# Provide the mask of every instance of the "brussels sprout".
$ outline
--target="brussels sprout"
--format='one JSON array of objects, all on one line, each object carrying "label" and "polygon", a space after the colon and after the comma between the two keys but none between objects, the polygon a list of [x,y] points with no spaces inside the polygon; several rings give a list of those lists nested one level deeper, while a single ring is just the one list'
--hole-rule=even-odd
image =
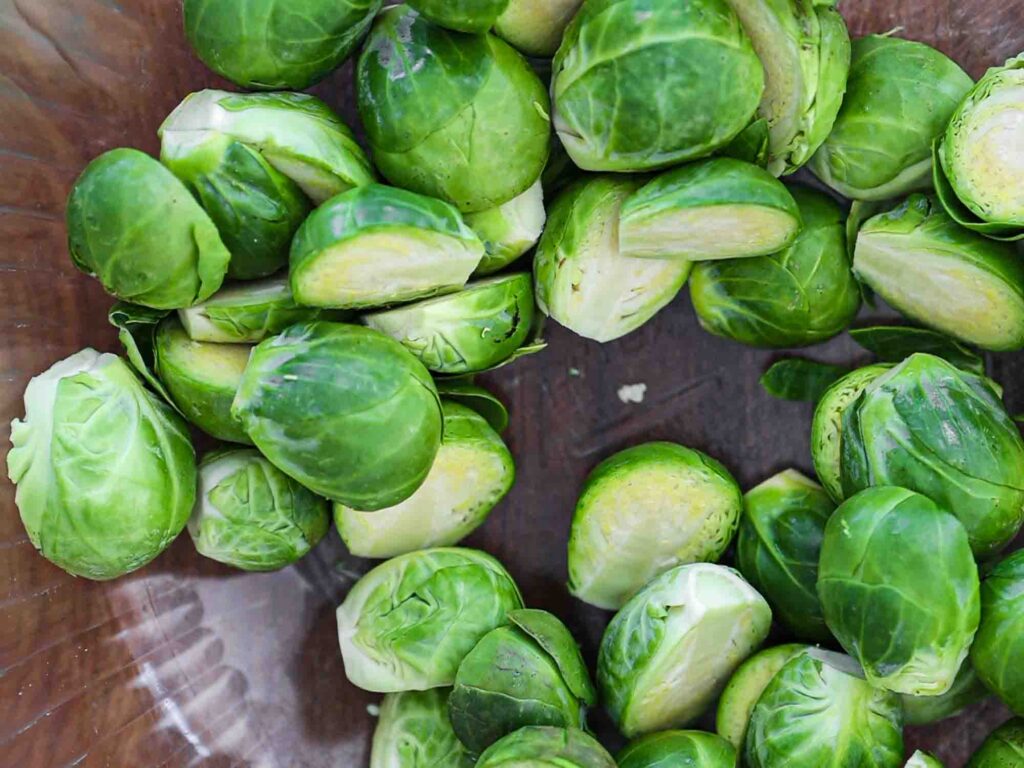
[{"label": "brussels sprout", "polygon": [[286,277],[279,277],[225,287],[205,301],[178,311],[179,318],[189,337],[196,341],[228,344],[255,343],[278,333],[293,324],[317,319],[324,312],[320,308],[302,307],[295,303]]},{"label": "brussels sprout", "polygon": [[517,273],[486,279],[469,284],[463,291],[368,315],[363,318],[366,325],[397,339],[431,371],[444,374],[462,374],[483,371],[499,364],[508,358],[527,340],[534,322],[535,304],[532,279],[530,273]]},{"label": "brussels sprout", "polygon": [[803,222],[803,228],[792,245],[770,256],[697,263],[690,284],[691,299],[701,325],[707,331],[748,345],[766,347],[795,347],[818,343],[839,334],[855,318],[861,302],[860,290],[850,268],[850,261],[846,252],[842,211],[836,203],[821,193],[804,187],[792,188]]},{"label": "brussels sprout", "polygon": [[539,180],[525,192],[500,206],[476,213],[466,214],[464,218],[466,223],[477,235],[484,244],[485,253],[474,274],[487,275],[496,272],[518,259],[537,243],[543,230],[546,218],[543,188]]},{"label": "brussels sprout", "polygon": [[237,448],[213,452],[200,462],[197,498],[188,523],[189,532],[199,554],[247,571],[270,571],[280,569],[301,559],[325,536],[330,524],[328,503],[277,469],[254,449]]},{"label": "brussels sprout", "polygon": [[492,34],[465,36],[431,24],[404,5],[387,9],[379,16],[360,57],[357,72],[358,107],[379,170],[393,184],[451,202],[464,212],[475,212],[497,207],[528,190],[539,178],[547,158],[549,134],[549,99],[542,83],[519,54]]},{"label": "brussels sprout", "polygon": [[863,200],[884,200],[930,187],[932,178],[932,144],[943,132],[956,107],[971,88],[973,81],[955,62],[928,45],[887,35],[869,35],[854,41],[847,91],[831,133],[811,160],[810,169],[826,184],[846,197]]},{"label": "brussels sprout", "polygon": [[904,768],[944,768],[943,763],[933,756],[927,753],[917,750],[911,756],[905,764]]},{"label": "brussels sprout", "polygon": [[392,507],[373,512],[360,512],[339,504],[334,504],[334,519],[339,533],[351,553],[363,557],[386,558],[423,548],[455,544],[483,523],[491,511],[511,488],[515,473],[513,458],[501,439],[484,418],[470,408],[448,400],[442,400],[444,424],[441,446],[424,483],[407,499]]},{"label": "brussels sprout", "polygon": [[639,187],[639,182],[628,178],[602,176],[578,181],[563,191],[549,210],[548,222],[537,248],[534,264],[537,303],[543,312],[579,335],[602,342],[618,338],[641,326],[677,295],[690,272],[690,262],[676,259],[636,259],[620,255],[618,244],[618,220],[621,203]]},{"label": "brussels sprout", "polygon": [[240,420],[255,445],[275,466],[320,495],[364,512],[393,506],[410,497],[425,480],[439,448],[442,431],[442,414],[435,386],[424,367],[396,341],[369,328],[319,321],[294,325],[280,335],[261,342],[252,352],[232,407],[232,414]]},{"label": "brussels sprout", "polygon": [[764,90],[764,71],[747,35],[725,0],[692,0],[683,4],[672,0],[590,0],[584,3],[568,26],[553,63],[553,125],[570,156],[579,168],[594,171],[639,171],[666,167],[708,155],[726,145],[749,124]]},{"label": "brussels sprout", "polygon": [[936,187],[951,216],[970,228],[999,239],[1018,239],[1024,237],[1024,185],[1021,174],[1024,157],[1020,143],[1020,122],[1024,114],[1024,53],[1007,61],[1004,66],[989,69],[968,94],[954,113],[936,150],[938,161],[934,165]]},{"label": "brussels sprout", "polygon": [[922,324],[965,342],[990,350],[1010,350],[1024,348],[1024,265],[1012,245],[994,241],[965,229],[951,219],[934,198],[916,193],[889,212],[877,215],[863,224],[857,237],[853,267],[856,276],[901,313]]},{"label": "brussels sprout", "polygon": [[999,563],[985,578],[981,588],[982,620],[975,643],[971,650],[971,660],[978,675],[988,688],[995,693],[1018,715],[1024,715],[1024,550],[1018,550]]},{"label": "brussels sprout", "polygon": [[607,710],[623,734],[630,737],[687,724],[701,714],[715,698],[738,665],[765,639],[771,624],[771,611],[764,599],[731,568],[705,563],[678,566],[653,579],[616,614],[606,630],[599,651],[597,679]]},{"label": "brussels sprout", "polygon": [[375,307],[460,289],[480,262],[485,249],[475,234],[466,226],[457,210],[442,201],[392,187],[370,183],[337,196],[315,210],[299,229],[292,244],[290,282],[296,301],[305,305],[338,308]]},{"label": "brussels sprout", "polygon": [[995,553],[1012,540],[1024,521],[1024,444],[1017,426],[1006,412],[989,380],[960,370],[938,357],[917,353],[868,384],[859,398],[842,413],[841,462],[843,492],[847,496],[873,485],[897,485],[921,493],[958,517],[967,531],[975,556],[981,558]]},{"label": "brussels sprout", "polygon": [[456,736],[449,722],[447,707],[448,688],[436,688],[421,692],[416,691],[387,694],[383,700],[373,738],[369,768],[473,768],[475,763]]},{"label": "brussels sprout", "polygon": [[983,359],[976,351],[945,335],[925,329],[908,326],[890,325],[849,329],[849,337],[857,344],[872,353],[882,361],[896,363],[917,352],[923,352],[943,358],[957,367],[970,372],[983,375],[985,371],[985,364]]},{"label": "brussels sprout", "polygon": [[978,627],[980,611],[978,573],[965,529],[954,517],[921,494],[895,487],[876,487],[862,491],[843,502],[827,523],[821,549],[817,588],[827,625],[844,649],[862,664],[868,683],[887,690],[914,695],[941,695],[949,690],[967,654]]},{"label": "brussels sprout", "polygon": [[829,637],[816,591],[819,556],[826,523],[836,507],[822,487],[791,468],[776,475],[747,492],[744,498],[744,513],[740,522],[737,547],[737,567],[744,576],[769,602],[775,615],[795,637],[809,641],[826,641]]},{"label": "brussels sprout", "polygon": [[788,644],[765,649],[755,654],[740,665],[730,679],[720,698],[716,716],[716,731],[742,754],[751,712],[767,685],[788,661],[807,650],[808,646],[800,644]]},{"label": "brussels sprout", "polygon": [[195,341],[189,338],[177,318],[172,316],[165,319],[157,328],[155,346],[155,370],[165,387],[172,403],[188,420],[213,437],[235,443],[252,444],[241,423],[230,411],[251,351],[249,345],[221,344]]},{"label": "brussels sprout", "polygon": [[408,4],[426,19],[445,28],[468,33],[484,33],[490,29],[509,4],[510,0],[409,0]]},{"label": "brussels sprout", "polygon": [[719,736],[699,731],[680,731],[676,730],[650,734],[632,742],[617,755],[618,768],[669,768],[674,765],[680,768],[736,768],[737,762],[736,749]]},{"label": "brussels sprout", "polygon": [[360,40],[381,5],[381,0],[258,0],[252,3],[235,0],[184,0],[184,26],[187,37],[204,63],[217,73],[243,87],[254,89],[304,89],[318,82],[340,66]]},{"label": "brussels sprout", "polygon": [[626,199],[621,208],[619,236],[621,253],[626,256],[656,258],[675,258],[695,261],[749,257],[775,253],[793,242],[801,228],[801,215],[796,202],[783,184],[759,166],[723,156],[697,162],[660,174]]},{"label": "brussels sprout", "polygon": [[651,442],[627,448],[603,461],[588,476],[575,507],[568,546],[569,591],[579,599],[601,608],[617,610],[652,578],[682,563],[718,560],[736,531],[742,507],[742,494],[734,478],[722,464],[702,452],[669,442]]},{"label": "brussels sprout", "polygon": [[973,755],[966,768],[1018,768],[1021,763],[1021,757],[1024,753],[1024,719],[1016,718],[1006,722],[989,735],[978,750]]},{"label": "brussels sprout", "polygon": [[448,704],[451,723],[458,737],[471,753],[478,754],[507,734],[526,726],[542,725],[579,728],[583,726],[585,706],[596,705],[596,695],[580,651],[568,629],[552,614],[540,610],[523,609],[509,612],[507,625],[494,629],[482,638],[460,664]]},{"label": "brussels sprout", "polygon": [[850,39],[845,23],[831,0],[727,0],[740,19],[764,67],[764,93],[757,112],[768,124],[769,134],[768,170],[775,175],[792,172],[806,163],[829,135],[843,99],[850,65]]},{"label": "brussels sprout", "polygon": [[862,677],[858,666],[846,656],[811,648],[788,661],[769,682],[753,709],[746,737],[744,759],[749,768],[847,768],[851,766],[871,766],[875,768],[900,768],[903,759],[902,716],[899,698],[890,692],[872,687]]},{"label": "brussels sprout", "polygon": [[98,278],[108,292],[123,300],[158,309],[171,309],[188,306],[208,297],[221,287],[231,257],[212,221],[179,180],[156,160],[134,149],[114,149],[94,159],[76,181],[66,205],[70,257],[77,268]]},{"label": "brussels sprout", "polygon": [[846,367],[798,357],[780,359],[772,364],[759,379],[759,384],[770,395],[775,398],[797,402],[817,403],[832,386],[850,372]]},{"label": "brussels sprout", "polygon": [[326,104],[312,95],[300,93],[271,93],[241,94],[215,90],[204,90],[189,95],[166,119],[159,130],[164,156],[185,156],[194,148],[212,140],[211,134],[221,134],[259,151],[272,167],[296,183],[314,203],[320,203],[348,189],[373,182],[374,178],[372,167],[350,130]]},{"label": "brussels sprout", "polygon": [[844,499],[841,470],[842,432],[842,421],[845,410],[856,401],[867,386],[879,376],[892,367],[885,364],[874,364],[857,369],[845,375],[828,388],[818,401],[813,418],[811,432],[811,445],[812,459],[816,474],[823,487],[834,501],[839,502]]},{"label": "brussels sprout", "polygon": [[540,726],[530,726],[511,733],[492,745],[478,760],[475,768],[616,768],[616,763],[598,742],[582,730]]},{"label": "brussels sprout", "polygon": [[213,221],[231,255],[227,277],[238,279],[252,279],[267,276],[286,266],[292,237],[310,210],[309,202],[298,185],[276,169],[255,149],[224,134],[212,131],[188,135],[189,143],[180,143],[183,133],[164,133],[168,139],[177,139],[179,143],[163,142],[161,161],[189,187]]},{"label": "brussels sprout", "polygon": [[957,715],[970,705],[988,696],[988,691],[977,674],[970,660],[964,660],[951,688],[945,693],[937,696],[923,696],[901,695],[906,725],[927,725]]},{"label": "brussels sprout", "polygon": [[495,23],[495,32],[520,51],[529,56],[549,58],[555,54],[561,42],[566,28],[582,4],[583,0],[509,0],[505,10]]},{"label": "brussels sprout", "polygon": [[8,477],[17,486],[15,500],[30,541],[44,557],[71,574],[97,580],[113,579],[143,566],[160,554],[184,528],[195,497],[196,476],[195,457],[184,421],[173,410],[145,388],[120,357],[86,348],[33,378],[24,393],[25,419],[11,422],[11,448],[7,457]]},{"label": "brussels sprout", "polygon": [[387,692],[427,689],[453,685],[459,664],[485,634],[506,622],[508,612],[522,607],[522,600],[516,584],[497,560],[481,551],[459,548],[440,548],[417,551],[388,560],[367,573],[354,585],[337,611],[339,640],[347,677],[354,684],[368,691]]}]

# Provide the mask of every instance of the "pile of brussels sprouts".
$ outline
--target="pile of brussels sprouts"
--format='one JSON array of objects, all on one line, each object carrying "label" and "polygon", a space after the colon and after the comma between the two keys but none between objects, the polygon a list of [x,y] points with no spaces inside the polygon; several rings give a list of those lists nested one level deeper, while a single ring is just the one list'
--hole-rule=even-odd
[{"label": "pile of brussels sprouts", "polygon": [[[372,768],[528,767],[883,768],[941,765],[920,751],[904,762],[903,727],[942,720],[992,692],[1024,718],[1024,553],[1002,554],[1024,524],[1024,442],[978,352],[1024,349],[1024,262],[1013,241],[1024,237],[1024,54],[974,81],[939,50],[892,34],[851,39],[833,3],[792,0],[416,0],[383,9],[381,0],[184,0],[185,34],[210,68],[250,92],[206,90],[188,95],[159,128],[160,159],[126,147],[99,155],[77,179],[66,206],[70,258],[117,299],[110,313],[126,358],[85,348],[30,381],[23,420],[13,422],[8,467],[27,534],[41,554],[73,576],[115,579],[154,560],[186,526],[199,554],[244,570],[275,570],[300,560],[335,526],[352,554],[384,560],[353,585],[336,616],[348,680],[385,696],[372,746]],[[852,370],[791,359],[765,376],[765,387],[817,400],[811,443],[817,482],[790,468],[743,493],[727,467],[702,452],[669,442],[634,445],[597,465],[581,490],[568,541],[569,591],[581,601],[612,612],[592,676],[569,629],[551,613],[526,607],[513,577],[488,553],[454,546],[481,524],[514,483],[515,462],[501,435],[509,419],[503,404],[472,378],[543,348],[541,317],[602,343],[634,331],[675,298],[687,281],[698,321],[707,331],[754,347],[797,348],[836,337],[876,295],[917,325],[851,330],[879,362]],[[348,125],[308,89],[358,50],[354,87],[367,153]],[[996,729],[970,762],[976,768],[1024,765],[1024,719]],[[629,744],[613,759],[587,729],[587,711],[600,703]],[[192,427],[219,442],[197,463]],[[693,729],[718,703],[714,733]],[[806,166],[803,184],[779,181]]]}]

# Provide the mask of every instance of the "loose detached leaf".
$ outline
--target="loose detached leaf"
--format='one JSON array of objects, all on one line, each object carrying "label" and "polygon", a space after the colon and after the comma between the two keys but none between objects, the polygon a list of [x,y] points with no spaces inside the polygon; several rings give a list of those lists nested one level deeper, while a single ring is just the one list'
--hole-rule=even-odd
[{"label": "loose detached leaf", "polygon": [[983,375],[985,371],[984,360],[980,354],[971,348],[940,333],[926,329],[906,326],[881,325],[852,329],[848,333],[857,344],[873,354],[884,362],[900,362],[914,353],[928,353],[944,359],[961,369]]},{"label": "loose detached leaf", "polygon": [[816,402],[829,387],[848,372],[848,368],[801,358],[787,358],[774,363],[761,377],[760,382],[763,388],[774,397],[786,400],[808,402]]}]

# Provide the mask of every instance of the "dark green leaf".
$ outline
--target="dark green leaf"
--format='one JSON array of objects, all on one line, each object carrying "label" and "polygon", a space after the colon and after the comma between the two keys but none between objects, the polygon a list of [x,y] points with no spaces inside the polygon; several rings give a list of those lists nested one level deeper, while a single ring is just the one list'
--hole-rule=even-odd
[{"label": "dark green leaf", "polygon": [[850,329],[849,334],[856,343],[873,354],[884,362],[900,362],[913,353],[928,353],[942,358],[964,370],[980,374],[984,374],[984,360],[978,353],[961,343],[940,333],[926,329],[906,326],[872,326],[862,328]]},{"label": "dark green leaf", "polygon": [[496,396],[479,386],[472,383],[472,377],[436,379],[436,386],[441,397],[457,402],[472,409],[481,415],[498,434],[504,432],[508,425],[509,415],[506,407]]},{"label": "dark green leaf", "polygon": [[847,373],[849,369],[842,366],[818,362],[801,358],[790,358],[777,361],[762,375],[760,382],[763,388],[773,397],[793,401],[816,402],[830,385]]}]

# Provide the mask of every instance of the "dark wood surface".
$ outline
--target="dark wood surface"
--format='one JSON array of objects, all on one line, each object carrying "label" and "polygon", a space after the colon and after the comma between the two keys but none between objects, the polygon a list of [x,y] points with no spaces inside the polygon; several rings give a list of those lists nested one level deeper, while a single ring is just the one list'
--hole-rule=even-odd
[{"label": "dark wood surface", "polygon": [[[375,697],[347,684],[336,642],[334,608],[366,563],[348,558],[334,533],[300,565],[274,575],[243,575],[198,557],[186,535],[143,571],[107,585],[72,579],[36,555],[20,524],[10,483],[0,484],[0,765],[27,768],[122,766],[266,766],[270,768],[361,767],[367,762]],[[111,301],[97,283],[73,269],[66,254],[63,212],[67,190],[88,159],[123,144],[157,152],[156,126],[187,92],[220,83],[186,50],[177,0],[0,0],[0,420],[5,458],[9,419],[22,415],[21,393],[30,377],[85,345],[116,351],[115,336],[104,320]],[[591,662],[608,615],[570,599],[565,589],[565,541],[577,490],[588,469],[609,453],[636,442],[665,438],[699,448],[722,460],[746,487],[789,465],[809,471],[809,406],[772,401],[757,385],[758,375],[777,354],[750,350],[701,332],[685,293],[645,327],[618,342],[600,346],[552,326],[548,351],[488,377],[487,382],[506,399],[514,416],[508,439],[518,463],[515,489],[468,543],[498,555],[518,580],[529,604],[555,611],[577,633]],[[976,76],[1024,48],[1024,0],[846,1],[841,8],[855,34],[902,28],[903,35],[935,44]],[[955,721],[907,731],[908,748],[927,746],[956,768],[1007,711],[987,700]],[[1024,410],[1024,355],[1000,355],[991,364],[1014,412]],[[344,68],[315,91],[350,118],[354,118],[351,72]],[[863,358],[846,338],[808,352],[819,359],[853,362]],[[648,385],[643,404],[623,404],[616,391],[635,382]]]}]

